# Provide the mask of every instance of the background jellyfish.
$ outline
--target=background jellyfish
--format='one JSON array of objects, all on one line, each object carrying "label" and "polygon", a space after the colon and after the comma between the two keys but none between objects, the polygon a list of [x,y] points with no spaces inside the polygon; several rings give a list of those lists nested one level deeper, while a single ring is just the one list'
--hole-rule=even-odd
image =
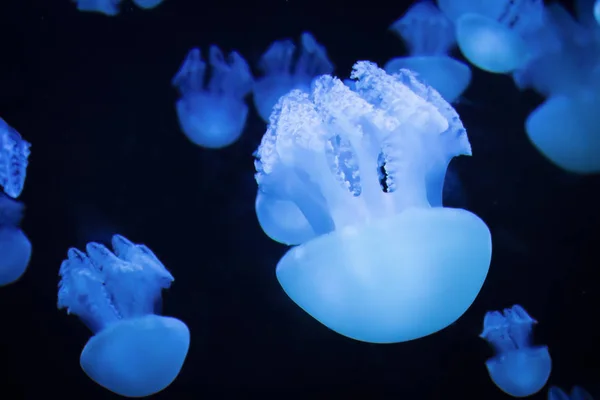
[{"label": "background jellyfish", "polygon": [[485,362],[488,372],[493,382],[504,392],[515,397],[525,397],[536,393],[542,389],[546,383],[551,371],[551,360],[547,346],[532,346],[531,341],[531,333],[533,324],[538,322],[529,316],[519,304],[501,311],[487,312],[484,318],[484,327],[480,337],[487,341],[495,349],[496,355]]},{"label": "background jellyfish", "polygon": [[200,146],[211,148],[222,148],[234,143],[240,136],[246,123],[248,108],[244,101],[244,97],[248,94],[252,86],[252,77],[247,62],[236,52],[231,52],[226,61],[221,50],[216,46],[211,46],[209,50],[209,62],[211,66],[211,75],[207,85],[204,84],[206,68],[206,64],[201,58],[200,50],[196,48],[190,50],[180,69],[174,77],[172,83],[181,94],[181,98],[177,101],[176,106],[180,127],[190,141]]},{"label": "background jellyfish", "polygon": [[255,106],[259,114],[264,121],[268,122],[272,110],[279,98],[294,89],[309,90],[312,80],[319,75],[331,73],[334,67],[327,55],[325,48],[316,41],[312,34],[306,32],[301,35],[300,46],[296,55],[296,45],[290,40],[275,41],[262,56],[257,67],[264,75],[256,81],[253,90],[253,97]]},{"label": "background jellyfish", "polygon": [[593,397],[586,391],[582,388],[578,386],[574,386],[571,391],[570,396],[563,391],[559,388],[555,386],[551,386],[548,391],[548,400],[593,400]]},{"label": "background jellyfish", "polygon": [[103,245],[91,242],[86,247],[87,254],[73,248],[68,251],[68,259],[63,261],[59,272],[58,309],[66,308],[68,313],[77,315],[94,334],[83,349],[80,359],[81,367],[89,377],[100,385],[120,395],[131,397],[143,397],[161,391],[175,379],[181,369],[189,348],[190,334],[186,325],[178,319],[156,315],[154,311],[161,304],[161,290],[170,286],[173,277],[151,251],[145,245],[136,245],[120,235],[114,235],[112,239],[114,254]]},{"label": "background jellyfish", "polygon": [[325,75],[316,79],[310,94],[295,90],[282,97],[274,109],[270,124],[257,151],[256,178],[260,189],[296,204],[317,237],[287,251],[277,266],[277,277],[287,295],[310,315],[334,331],[357,340],[380,343],[401,342],[425,336],[444,328],[462,315],[477,295],[486,277],[491,257],[491,240],[488,228],[478,217],[465,210],[430,206],[429,197],[441,200],[443,179],[448,163],[456,155],[471,155],[470,143],[456,112],[436,91],[418,81],[412,72],[402,69],[398,75],[390,76],[370,62],[357,62],[351,75],[357,84],[353,92],[338,79]]},{"label": "background jellyfish", "polygon": [[120,11],[119,7],[122,0],[74,0],[77,5],[77,10],[85,12],[96,12],[104,14],[108,16],[113,16],[117,15]]},{"label": "background jellyfish", "polygon": [[6,285],[14,282],[20,278],[26,270],[30,260],[32,251],[32,246],[28,238],[19,227],[24,211],[24,206],[23,204],[4,195],[0,194],[0,286]]},{"label": "background jellyfish", "polygon": [[0,117],[0,184],[8,196],[15,198],[19,197],[23,189],[27,171],[28,159],[30,152],[30,145],[27,141],[23,140],[21,136],[16,130],[12,128]]},{"label": "background jellyfish", "polygon": [[446,101],[453,102],[462,94],[469,84],[471,77],[471,70],[466,64],[448,56],[448,52],[455,44],[455,34],[454,25],[436,6],[432,1],[420,1],[414,5],[389,28],[404,41],[409,49],[409,57],[394,58],[387,63],[384,69],[389,73],[395,73],[404,68],[412,70],[418,73],[421,79],[436,89]]},{"label": "background jellyfish", "polygon": [[161,4],[164,0],[133,0],[134,4],[143,9],[151,9],[156,7]]}]

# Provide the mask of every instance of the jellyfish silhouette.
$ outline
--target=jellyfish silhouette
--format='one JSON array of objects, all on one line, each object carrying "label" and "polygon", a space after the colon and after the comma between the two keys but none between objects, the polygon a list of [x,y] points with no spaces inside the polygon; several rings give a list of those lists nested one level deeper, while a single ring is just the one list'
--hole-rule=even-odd
[{"label": "jellyfish silhouette", "polygon": [[58,293],[58,307],[78,316],[94,334],[83,349],[80,358],[81,367],[90,378],[108,390],[127,397],[144,397],[163,390],[176,378],[186,357],[190,341],[190,335],[187,326],[178,319],[154,314],[161,303],[161,290],[169,287],[173,280],[172,276],[147,246],[134,244],[119,234],[112,237],[113,253],[104,246],[93,242],[86,246],[87,254],[71,247],[68,253],[68,258],[62,262],[59,273],[61,278]]},{"label": "jellyfish silhouette", "polygon": [[537,323],[519,304],[501,311],[487,312],[484,318],[484,327],[480,337],[487,341],[495,349],[496,353],[494,357],[486,361],[487,370],[493,382],[504,392],[514,397],[526,397],[536,393],[542,389],[548,380],[551,370],[551,360],[547,346],[535,346],[531,344],[531,334],[533,325]]}]

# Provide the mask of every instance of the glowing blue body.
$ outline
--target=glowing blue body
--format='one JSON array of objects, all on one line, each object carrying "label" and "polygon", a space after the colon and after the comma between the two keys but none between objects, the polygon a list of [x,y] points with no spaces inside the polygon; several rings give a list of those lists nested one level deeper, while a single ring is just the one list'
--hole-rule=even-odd
[{"label": "glowing blue body", "polygon": [[23,140],[21,136],[16,130],[12,128],[0,117],[0,184],[7,195],[13,198],[19,197],[23,189],[26,177],[27,168],[30,151],[30,145],[27,141]]},{"label": "glowing blue body", "polygon": [[448,56],[449,51],[455,44],[455,32],[453,23],[440,11],[432,1],[420,1],[414,5],[389,28],[406,42],[411,56],[391,59],[384,68],[389,74],[396,73],[401,69],[409,69],[418,73],[420,78],[439,92],[445,100],[452,103],[462,94],[469,84],[471,79],[471,70],[466,64]]},{"label": "glowing blue body", "polygon": [[532,325],[538,322],[531,318],[521,306],[515,305],[502,311],[492,311],[485,314],[484,321],[484,327],[480,337],[484,339],[495,349],[496,353],[494,357],[486,361],[486,366],[493,382],[504,392],[515,397],[525,397],[536,393],[542,389],[546,383],[550,374],[552,365],[547,346],[532,346],[531,341]]},{"label": "glowing blue body", "polygon": [[252,86],[252,77],[246,61],[236,52],[231,52],[226,61],[219,47],[211,46],[209,50],[209,62],[211,66],[211,75],[207,85],[204,84],[207,65],[201,58],[200,50],[196,48],[190,50],[180,69],[174,77],[172,83],[180,92],[181,98],[175,103],[181,129],[190,140],[197,145],[209,148],[222,148],[234,143],[241,135],[247,119],[248,108],[244,101],[244,97],[248,94]]},{"label": "glowing blue body", "polygon": [[256,109],[264,121],[268,122],[272,110],[279,98],[294,89],[309,90],[312,80],[318,75],[332,73],[333,65],[328,58],[324,47],[317,43],[314,37],[309,33],[303,33],[301,37],[301,46],[298,52],[296,62],[295,57],[296,47],[291,40],[283,40],[274,42],[262,56],[258,66],[263,75],[255,84],[253,90],[253,98]]},{"label": "glowing blue body", "polygon": [[594,7],[594,16],[597,23],[600,24],[600,0],[596,0]]},{"label": "glowing blue body", "polygon": [[29,263],[32,251],[32,246],[28,238],[19,227],[23,215],[24,205],[4,195],[0,195],[0,287],[14,282],[20,278],[26,270]]},{"label": "glowing blue body", "polygon": [[151,9],[156,7],[161,4],[164,0],[133,0],[134,3],[139,7],[143,9]]},{"label": "glowing blue body", "polygon": [[77,5],[77,10],[85,12],[96,12],[104,14],[108,16],[114,16],[120,13],[120,4],[122,0],[73,0]]},{"label": "glowing blue body", "polygon": [[310,93],[295,90],[282,97],[274,109],[268,128],[256,153],[256,179],[261,191],[277,201],[287,202],[281,208],[273,207],[272,211],[286,213],[291,203],[310,226],[313,238],[289,250],[277,265],[277,278],[288,296],[309,314],[334,331],[357,340],[380,343],[400,342],[422,337],[442,329],[459,318],[475,299],[486,277],[491,257],[491,238],[487,226],[476,216],[465,210],[441,207],[442,188],[447,165],[454,156],[472,154],[468,138],[456,112],[436,91],[418,81],[412,72],[402,69],[398,75],[390,76],[373,64],[365,61],[356,63],[351,77],[356,81],[354,92],[336,78],[326,75],[316,78]]},{"label": "glowing blue body", "polygon": [[559,388],[555,386],[551,386],[548,391],[548,400],[593,400],[593,397],[586,391],[582,388],[577,386],[573,387],[570,396],[563,391]]},{"label": "glowing blue body", "polygon": [[161,290],[170,286],[173,277],[151,251],[145,245],[136,245],[120,235],[114,235],[112,241],[114,254],[103,245],[91,242],[86,247],[87,254],[73,248],[68,251],[68,259],[63,261],[59,272],[61,279],[58,292],[58,309],[66,308],[68,313],[77,315],[94,333],[81,353],[80,362],[82,368],[89,377],[102,386],[120,395],[131,397],[147,396],[162,390],[176,378],[183,364],[189,347],[190,335],[187,326],[182,322],[174,318],[155,315],[154,311],[161,301]]}]

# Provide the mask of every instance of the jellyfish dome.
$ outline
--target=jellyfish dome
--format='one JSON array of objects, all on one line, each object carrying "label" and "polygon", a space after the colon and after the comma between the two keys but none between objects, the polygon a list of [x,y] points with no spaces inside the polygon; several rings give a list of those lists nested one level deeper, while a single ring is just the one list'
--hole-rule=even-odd
[{"label": "jellyfish dome", "polygon": [[73,0],[77,5],[77,10],[84,12],[95,12],[103,14],[109,16],[114,16],[120,13],[120,4],[122,0]]},{"label": "jellyfish dome", "polygon": [[535,346],[531,344],[531,333],[533,324],[537,323],[521,306],[515,305],[502,311],[492,311],[485,314],[484,321],[484,327],[480,337],[487,341],[494,347],[497,355],[486,361],[487,370],[493,382],[504,392],[514,397],[525,397],[535,394],[543,388],[549,377],[552,365],[547,346]]},{"label": "jellyfish dome", "polygon": [[151,9],[156,7],[161,4],[164,0],[133,0],[134,4],[143,9]]},{"label": "jellyfish dome", "polygon": [[26,270],[30,260],[32,252],[32,245],[28,238],[19,227],[23,214],[24,208],[23,204],[4,195],[0,195],[0,287],[17,281],[23,275]]},{"label": "jellyfish dome", "polygon": [[58,309],[66,308],[68,313],[77,315],[95,334],[87,343],[80,356],[81,367],[90,378],[110,391],[126,397],[143,397],[159,392],[168,386],[179,374],[188,351],[191,336],[186,325],[178,319],[156,315],[155,308],[161,304],[161,290],[169,287],[173,280],[172,276],[147,246],[134,244],[119,234],[112,237],[114,253],[101,244],[90,242],[86,247],[87,254],[71,247],[67,258],[61,265],[58,295]]},{"label": "jellyfish dome", "polygon": [[455,44],[455,31],[454,24],[430,1],[420,1],[411,7],[406,13],[389,28],[398,36],[403,39],[409,49],[410,56],[395,58],[389,61],[384,68],[390,74],[396,73],[401,69],[409,69],[419,74],[420,79],[437,90],[447,102],[453,103],[464,91],[471,81],[471,70],[466,64],[448,56],[449,51]]},{"label": "jellyfish dome", "polygon": [[547,399],[550,400],[593,400],[593,397],[586,391],[582,388],[578,386],[573,387],[569,397],[563,390],[555,386],[551,386],[548,391],[548,395]]},{"label": "jellyfish dome", "polygon": [[19,197],[24,187],[28,163],[28,158],[30,154],[30,144],[22,138],[20,134],[6,123],[1,117],[0,119],[0,184],[8,196],[15,198]]},{"label": "jellyfish dome", "polygon": [[355,81],[355,91],[351,90],[338,79],[326,74],[316,79],[309,93],[295,90],[282,97],[274,109],[268,128],[256,153],[256,179],[260,189],[295,204],[310,225],[315,237],[289,250],[278,263],[276,273],[279,282],[290,298],[310,315],[332,330],[351,338],[372,343],[391,343],[416,339],[439,331],[459,318],[473,302],[486,278],[491,258],[491,236],[486,224],[474,214],[462,209],[442,208],[441,203],[443,180],[448,163],[455,156],[472,154],[468,138],[456,112],[436,91],[420,82],[412,71],[402,70],[396,75],[389,75],[373,63],[362,61],[354,66],[352,77]]}]

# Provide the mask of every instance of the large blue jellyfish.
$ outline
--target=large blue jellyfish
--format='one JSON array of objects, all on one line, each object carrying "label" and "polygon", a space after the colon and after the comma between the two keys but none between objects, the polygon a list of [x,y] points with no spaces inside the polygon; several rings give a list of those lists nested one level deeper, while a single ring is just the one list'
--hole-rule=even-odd
[{"label": "large blue jellyfish", "polygon": [[6,194],[13,198],[19,197],[23,189],[25,181],[30,150],[30,144],[22,138],[20,134],[6,123],[1,117],[0,120],[0,184]]},{"label": "large blue jellyfish", "polygon": [[555,386],[551,386],[548,391],[548,400],[593,400],[593,397],[586,391],[582,388],[578,386],[573,387],[571,391],[570,396],[563,391],[559,388]]},{"label": "large blue jellyfish", "polygon": [[216,46],[211,46],[209,50],[209,62],[211,66],[211,75],[205,87],[205,80],[206,64],[201,58],[200,50],[196,48],[190,50],[180,69],[174,77],[172,83],[180,92],[181,98],[175,103],[181,129],[192,142],[203,147],[214,148],[222,148],[234,143],[240,136],[246,123],[248,108],[244,101],[244,97],[251,91],[253,79],[249,67],[243,57],[236,52],[231,52],[226,61],[221,50]]},{"label": "large blue jellyfish", "polygon": [[523,66],[529,59],[531,50],[525,39],[542,25],[544,20],[543,13],[544,8],[542,0],[500,0],[496,1],[482,0],[437,0],[439,7],[456,25],[456,31],[457,43],[463,54],[471,63],[484,70],[496,73],[506,73],[511,72]]},{"label": "large blue jellyfish", "polygon": [[89,377],[100,385],[120,395],[131,397],[144,397],[163,390],[176,378],[186,358],[190,341],[190,334],[186,325],[178,319],[156,315],[154,311],[161,303],[161,290],[169,287],[174,278],[147,246],[134,244],[119,234],[112,237],[113,253],[103,245],[91,242],[86,247],[87,254],[72,247],[68,252],[68,259],[63,261],[59,272],[61,279],[58,292],[58,309],[66,308],[68,313],[77,315],[95,335],[87,342],[80,356],[81,367]]},{"label": "large blue jellyfish", "polygon": [[398,75],[389,75],[370,62],[360,61],[354,67],[355,91],[351,90],[338,79],[327,75],[316,78],[309,93],[295,90],[282,97],[274,109],[269,126],[256,153],[256,179],[261,190],[274,198],[294,203],[317,236],[288,251],[277,265],[277,277],[287,295],[310,315],[332,330],[354,339],[378,343],[401,342],[426,336],[446,327],[462,315],[476,297],[486,277],[491,259],[491,236],[486,224],[467,210],[443,208],[441,202],[444,177],[448,163],[455,156],[472,154],[466,133],[456,112],[436,91],[420,82],[410,70],[401,70]]},{"label": "large blue jellyfish", "polygon": [[410,53],[409,57],[394,58],[387,63],[384,69],[389,73],[394,73],[404,68],[417,72],[422,79],[437,90],[447,102],[452,103],[464,92],[471,80],[471,70],[466,64],[448,56],[449,49],[455,45],[455,32],[454,25],[436,6],[433,2],[425,0],[417,3],[408,10],[405,15],[398,19],[390,28],[395,33],[406,42]]},{"label": "large blue jellyfish", "polygon": [[496,352],[494,357],[486,361],[486,366],[493,382],[504,392],[515,397],[525,397],[536,393],[542,389],[548,380],[551,370],[551,360],[547,346],[532,346],[531,341],[532,325],[538,322],[531,318],[521,306],[515,305],[502,311],[492,311],[485,314],[484,321],[484,328],[480,336],[493,346]]},{"label": "large blue jellyfish", "polygon": [[114,16],[120,13],[120,4],[122,0],[73,0],[77,5],[77,10],[85,12],[96,12],[104,14],[108,16]]},{"label": "large blue jellyfish", "polygon": [[279,98],[294,89],[308,90],[313,79],[317,76],[331,73],[334,67],[328,58],[325,48],[317,42],[310,33],[305,32],[301,36],[301,46],[296,55],[296,45],[290,40],[275,41],[262,56],[258,66],[263,75],[255,84],[253,90],[253,97],[255,106],[262,119],[268,122],[272,110]]},{"label": "large blue jellyfish", "polygon": [[30,260],[32,251],[32,247],[31,243],[27,237],[19,227],[23,214],[24,208],[23,204],[4,195],[0,194],[0,286],[6,285],[14,282],[20,278],[26,270]]}]

